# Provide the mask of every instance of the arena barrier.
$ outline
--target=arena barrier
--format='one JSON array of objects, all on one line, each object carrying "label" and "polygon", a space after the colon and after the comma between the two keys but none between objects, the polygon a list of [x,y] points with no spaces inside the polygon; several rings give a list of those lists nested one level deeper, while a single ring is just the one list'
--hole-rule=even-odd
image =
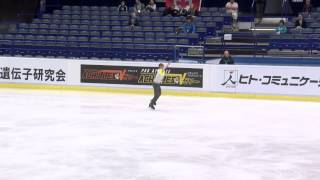
[{"label": "arena barrier", "polygon": [[[270,99],[303,100],[306,101],[320,101],[320,67],[278,66],[234,65],[192,64],[173,63],[167,71],[167,75],[163,83],[163,88],[173,95],[191,95],[223,97]],[[0,87],[9,88],[55,89],[125,92],[150,93],[151,84],[159,63],[149,62],[107,61],[83,60],[59,59],[25,58],[19,57],[0,57]]]}]

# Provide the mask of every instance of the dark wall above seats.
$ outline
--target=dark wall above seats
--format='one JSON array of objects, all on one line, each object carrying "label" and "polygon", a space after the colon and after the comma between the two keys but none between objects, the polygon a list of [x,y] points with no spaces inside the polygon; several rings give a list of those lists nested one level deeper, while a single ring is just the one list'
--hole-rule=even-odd
[{"label": "dark wall above seats", "polygon": [[[78,5],[95,6],[115,6],[119,5],[119,4],[121,0],[47,0],[48,5],[49,4],[51,4],[62,5],[60,4],[67,5]],[[131,6],[133,5],[135,1],[133,0],[126,0],[127,4],[129,4]],[[146,3],[149,1],[147,0],[141,0],[142,2]]]},{"label": "dark wall above seats", "polygon": [[[236,0],[239,4],[239,8],[241,12],[247,12],[247,13],[251,12],[251,5],[253,1],[254,0]],[[203,0],[203,6],[216,6],[220,7],[225,6],[226,2],[228,2],[228,0]],[[303,3],[295,3],[291,1],[293,0],[288,0],[290,1],[290,5],[294,13],[297,13],[301,11],[303,6]],[[320,1],[318,0],[313,0],[312,2],[314,6],[320,6]],[[282,0],[277,0],[280,1]]]},{"label": "dark wall above seats", "polygon": [[25,21],[29,21],[33,19],[36,14],[38,6],[40,0],[1,0],[0,3],[0,21],[3,22],[10,22]]},{"label": "dark wall above seats", "polygon": [[[51,8],[53,9],[59,7],[63,5],[78,5],[99,6],[116,6],[119,4],[120,0],[47,0],[47,4],[50,6],[47,8]],[[225,5],[228,0],[203,0],[202,5],[204,7],[221,7],[225,6]],[[239,4],[240,11],[242,12],[249,13],[251,12],[251,8],[252,0],[236,0]],[[292,0],[290,0],[293,11],[297,13],[301,11],[303,4],[304,3],[292,3]],[[320,6],[320,1],[318,0],[313,0],[314,7],[315,6]],[[135,0],[126,0],[130,7],[134,4]],[[142,2],[146,3],[150,0],[141,0]],[[162,7],[163,4],[158,5]]]}]

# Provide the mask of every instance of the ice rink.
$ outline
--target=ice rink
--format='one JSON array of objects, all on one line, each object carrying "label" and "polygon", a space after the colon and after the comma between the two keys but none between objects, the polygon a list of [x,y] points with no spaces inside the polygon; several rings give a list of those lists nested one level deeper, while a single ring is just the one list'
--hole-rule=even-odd
[{"label": "ice rink", "polygon": [[316,103],[208,98],[161,96],[156,111],[150,111],[147,107],[151,95],[135,95],[77,92],[41,91],[0,89],[0,180],[320,180],[320,104]]}]

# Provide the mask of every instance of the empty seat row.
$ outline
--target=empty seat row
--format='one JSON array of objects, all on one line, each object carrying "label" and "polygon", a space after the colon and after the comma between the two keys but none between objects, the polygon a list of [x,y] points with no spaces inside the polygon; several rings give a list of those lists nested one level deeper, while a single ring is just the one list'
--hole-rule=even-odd
[{"label": "empty seat row", "polygon": [[[33,22],[32,24],[28,24],[24,23],[19,24],[19,27],[24,28],[42,28],[46,29],[53,25],[58,26],[61,24],[66,25],[72,25],[76,26],[85,25],[95,25],[99,26],[103,25],[116,26],[128,26],[129,22],[127,21],[123,22],[115,21],[102,21],[96,20],[92,21],[86,20],[71,20],[73,21],[68,20],[58,21],[60,20],[47,21],[43,21],[43,20],[39,22]],[[147,21],[138,23],[142,26],[146,26],[163,27],[163,26],[168,27],[175,27],[180,26],[184,24],[184,22],[151,22]],[[195,22],[196,27],[214,27],[218,24],[215,22],[203,22],[197,21],[199,22]]]},{"label": "empty seat row", "polygon": [[290,31],[288,32],[295,33],[320,33],[320,28],[309,28],[299,29],[293,28],[288,30]]},{"label": "empty seat row", "polygon": [[[17,30],[13,30],[10,32],[30,33],[37,33],[38,31],[47,32],[49,33],[49,31],[54,30],[76,30],[95,31],[105,31],[109,30],[116,31],[131,31],[129,32],[136,31],[145,31],[164,32],[174,32],[175,30],[175,28],[171,27],[135,27],[133,28],[129,26],[76,26],[70,25],[72,26],[65,25],[55,26],[51,25],[50,27],[46,28],[37,28],[33,27],[27,28],[20,28]],[[200,29],[202,28],[197,28]]]},{"label": "empty seat row", "polygon": [[[36,28],[41,26],[44,28],[49,27],[50,23],[52,26],[52,24],[61,25],[59,24],[68,25],[101,25],[122,26],[126,26],[130,23],[127,21],[123,22],[117,21],[102,21],[94,20],[96,21],[82,20],[83,21],[75,20],[65,20],[61,21],[57,20],[53,20],[52,22],[34,22],[31,24],[27,24],[23,23],[19,25],[20,27],[24,28],[28,28],[29,26],[32,28]],[[165,23],[159,22],[153,22],[155,23],[149,22],[142,22],[139,24],[149,26],[169,26],[173,27],[175,26],[179,26],[183,24],[183,22],[176,22],[178,23],[170,22],[163,22]],[[196,24],[196,25],[201,26],[205,26],[205,23],[201,22],[197,23]]]},{"label": "empty seat row", "polygon": [[225,12],[202,12],[200,15],[200,16],[205,17],[211,16],[212,17],[226,16],[230,16]]},{"label": "empty seat row", "polygon": [[[80,12],[70,12],[63,14],[65,13],[60,12],[60,13],[49,14],[45,14],[44,13],[43,18],[50,19],[50,18],[57,19],[91,19],[100,17],[104,19],[113,18],[119,18],[119,19],[130,16],[130,14],[128,13],[120,13],[122,14],[113,13],[99,12],[88,14],[90,13]],[[163,16],[160,14],[156,14],[150,15],[148,14],[140,17],[147,19],[157,19],[167,21],[176,21],[180,19],[184,19],[186,18],[182,16],[178,17],[167,16]],[[218,17],[229,16],[228,14],[219,12],[204,12],[199,16],[196,17],[200,19],[204,17]]]},{"label": "empty seat row", "polygon": [[[118,16],[120,17],[125,16],[129,16],[130,14],[130,12],[126,12],[110,11],[71,11],[59,10],[55,10],[53,14],[54,15],[45,15],[46,18],[55,17],[60,17],[65,16],[65,18],[68,16]],[[205,17],[209,16],[216,17],[224,16],[228,16],[228,14],[224,11],[216,11],[214,12],[208,11],[206,12],[201,12],[199,16],[197,17]],[[162,15],[162,13],[158,12],[153,12],[149,14],[146,14],[146,16],[151,17],[161,17]],[[315,12],[313,16],[315,16],[318,14],[316,13]],[[172,16],[163,16],[169,18]]]},{"label": "empty seat row", "polygon": [[[113,7],[103,6],[63,6],[62,9],[65,10],[82,11],[117,11],[118,9],[118,7],[114,6]],[[204,12],[210,11],[211,12],[225,12],[225,7],[201,7],[201,11]],[[161,12],[165,10],[165,7],[158,7],[158,11],[162,11]],[[133,7],[129,7],[129,9],[131,8]]]},{"label": "empty seat row", "polygon": [[288,49],[295,50],[302,49],[307,50],[305,49],[310,49],[312,48],[312,44],[306,43],[270,43],[269,48],[270,49]]},{"label": "empty seat row", "polygon": [[86,36],[77,37],[75,36],[60,36],[42,35],[25,35],[27,36],[21,35],[14,35],[8,34],[1,38],[2,42],[4,40],[17,40],[34,41],[65,41],[69,40],[80,41],[89,41],[89,38]]},{"label": "empty seat row", "polygon": [[318,22],[312,22],[314,23],[310,23],[308,26],[308,27],[313,28],[320,28],[320,23]]},{"label": "empty seat row", "polygon": [[42,19],[46,19],[61,20],[67,19],[68,20],[117,20],[119,21],[124,20],[128,20],[129,18],[129,16],[119,16],[111,15],[113,16],[105,15],[84,15],[86,14],[78,15],[49,15],[45,14],[47,15],[43,15]]},{"label": "empty seat row", "polygon": [[[98,10],[103,11],[117,11],[118,9],[118,7],[116,6],[63,6],[62,9],[65,10],[75,10],[80,11],[78,10],[85,11],[100,11]],[[162,11],[166,8],[162,7],[158,7],[158,11]],[[131,8],[133,7],[129,7],[129,9]]]},{"label": "empty seat row", "polygon": [[[140,45],[131,45],[119,43],[115,44],[87,44],[83,43],[79,44],[75,43],[65,44],[61,43],[51,44],[47,44],[40,41],[34,44],[33,48],[25,48],[24,46],[20,46],[4,50],[0,49],[1,53],[13,56],[18,55],[26,56],[31,57],[47,57],[54,58],[52,57],[63,58],[75,58],[86,59],[90,58],[97,59],[129,59],[148,60],[153,61],[159,59],[164,60],[168,60],[172,59],[173,51],[173,47],[166,45],[157,45],[157,46],[138,44]],[[47,46],[50,45],[57,46],[52,48],[48,47],[39,49],[36,47]],[[19,42],[15,42],[14,45],[20,45]]]},{"label": "empty seat row", "polygon": [[201,12],[209,12],[207,11],[214,12],[225,12],[225,7],[201,7]]},{"label": "empty seat row", "polygon": [[[110,16],[86,15],[53,15],[45,14],[41,19],[42,19],[49,22],[55,20],[92,20],[111,21],[120,21],[129,20],[129,16],[113,16],[115,15]],[[167,21],[172,22],[184,22],[186,18],[184,17],[175,17],[167,16],[161,17],[141,16],[137,17],[139,21],[158,22],[158,21],[165,22]],[[224,17],[217,17],[212,16],[208,17],[198,17],[194,18],[194,22],[201,21],[209,21],[222,22],[224,19]],[[40,19],[36,19],[33,21],[39,21]]]},{"label": "empty seat row", "polygon": [[106,11],[113,10],[117,10],[117,7],[113,6],[115,7],[109,6],[70,6],[66,5],[61,8],[64,10],[99,10]]},{"label": "empty seat row", "polygon": [[[93,26],[85,25],[73,25],[61,24],[63,25],[53,24],[49,25],[45,24],[38,25],[36,24],[32,24],[29,26],[19,26],[19,29],[36,29],[55,30],[112,30],[119,31],[117,30],[126,31],[156,31],[171,32],[175,31],[177,27],[154,26],[140,26],[132,27],[128,25],[124,26],[116,26],[108,25],[104,26],[92,25]],[[208,28],[196,26],[196,30],[202,29],[206,29]]]},{"label": "empty seat row", "polygon": [[[77,25],[81,24],[88,25],[128,25],[129,21],[130,20],[125,21],[109,20],[90,20],[54,20],[50,21],[46,20],[40,20],[36,19],[38,20],[34,20],[32,24],[68,24],[66,25],[72,24]],[[172,22],[171,24],[173,24]]]},{"label": "empty seat row", "polygon": [[103,37],[105,38],[92,37],[90,40],[90,42],[95,43],[104,43],[111,42],[115,43],[119,42],[126,43],[147,44],[181,44],[185,45],[189,44],[189,39],[178,39],[172,38],[168,39],[162,38],[154,38],[150,37],[144,38],[133,38],[123,37],[125,38],[117,37],[111,37],[113,38]]},{"label": "empty seat row", "polygon": [[77,42],[82,43],[80,42],[91,43],[127,43],[148,44],[179,44],[188,45],[189,43],[189,39],[180,39],[172,38],[168,39],[162,38],[154,38],[148,37],[144,38],[114,37],[93,37],[89,38],[85,36],[79,36],[81,37],[75,36],[48,36],[36,35],[38,36],[28,37],[30,36],[22,37],[16,37],[16,39],[8,39],[0,40],[0,44],[6,41],[10,41],[13,43],[17,40],[20,44],[31,45],[33,41],[42,41],[45,43],[52,41],[63,42],[68,43],[73,42]]},{"label": "empty seat row", "polygon": [[[163,32],[143,31],[97,31],[67,30],[48,30],[50,31],[42,30],[38,30],[30,29],[30,31],[23,31],[23,28],[16,32],[18,33],[14,33],[12,34],[27,35],[35,35],[39,34],[44,35],[66,35],[87,36],[115,36],[113,35],[121,36],[129,36],[131,37],[148,35],[152,34],[156,36],[171,37],[186,37],[198,39],[199,38],[199,34],[189,34],[183,33],[177,34],[173,32]],[[207,33],[205,32],[199,32],[202,33]]]},{"label": "empty seat row", "polygon": [[[70,30],[68,29],[79,30],[110,30],[108,29],[114,30],[133,31],[131,30],[140,31],[163,31],[168,32],[175,31],[175,29],[183,25],[183,23],[177,23],[177,24],[169,26],[148,26],[148,24],[144,24],[144,26],[138,26],[132,27],[127,24],[125,25],[80,25],[70,24],[72,25],[64,24],[35,24],[20,24],[17,29],[41,29],[52,30],[54,29],[59,30],[63,29]],[[216,23],[202,23],[196,25],[196,29],[205,29],[208,27],[214,28],[216,27]]]},{"label": "empty seat row", "polygon": [[[53,14],[62,15],[66,15],[77,14],[96,15],[100,15],[98,14],[105,15],[111,14],[116,15],[128,15],[133,11],[126,12],[110,11],[77,11],[61,10],[55,10],[54,9]],[[156,12],[146,13],[144,14],[148,14],[150,16],[161,16],[162,14],[161,12],[155,11]]]},{"label": "empty seat row", "polygon": [[[120,30],[116,30],[110,31],[110,29],[88,30],[64,30],[52,29],[48,30],[44,29],[17,29],[19,30],[11,31],[12,34],[34,34],[32,35],[41,34],[53,34],[55,35],[60,34],[67,35],[71,34],[90,35],[95,35],[100,34],[106,32],[111,32],[118,33],[120,32],[124,34],[148,33],[149,32],[161,34],[165,32],[167,33],[171,33],[174,32],[172,28],[172,31],[149,31],[137,30],[133,31],[129,30],[129,31]],[[194,35],[198,35],[196,34],[191,34]],[[200,30],[202,29],[197,29]]]},{"label": "empty seat row", "polygon": [[311,16],[309,17],[315,18],[320,17],[320,11],[316,12],[312,12],[309,14],[307,14]]},{"label": "empty seat row", "polygon": [[102,36],[103,37],[142,37],[163,38],[175,38],[179,39],[181,38],[196,39],[200,38],[198,34],[192,34],[182,33],[178,34],[171,32],[173,33],[169,33],[141,32],[131,32],[111,31],[101,31],[103,32],[95,31],[77,31],[74,30],[70,31],[57,31],[54,33],[51,32],[43,33],[40,32],[32,34],[21,34],[23,33],[15,34],[7,34],[0,37],[0,39],[31,39],[35,38],[39,35],[50,36],[87,36],[87,37],[91,36],[98,37]]},{"label": "empty seat row", "polygon": [[[319,22],[320,18],[320,17],[318,18],[308,18],[310,17],[304,19],[307,24]],[[291,22],[286,23],[290,25],[293,24],[294,26],[296,18],[295,18],[291,21],[293,22]]]},{"label": "empty seat row", "polygon": [[[130,12],[133,12],[133,8],[129,7],[129,9],[130,10],[126,11],[119,12],[118,9],[114,10],[94,10],[78,9],[80,10],[72,9],[65,9],[59,10],[61,9],[54,10],[54,14],[109,14],[130,14]],[[163,12],[159,10],[159,9],[153,12],[143,12],[146,14],[159,14]]]},{"label": "empty seat row", "polygon": [[53,14],[58,15],[68,15],[72,14],[77,15],[81,14],[90,15],[90,14],[93,15],[110,15],[108,14],[117,15],[128,15],[131,13],[127,12],[110,11],[92,11],[86,10],[88,11],[74,10],[55,10],[54,9]]},{"label": "empty seat row", "polygon": [[300,34],[283,34],[279,36],[280,35],[276,35],[270,36],[269,40],[275,41],[282,40],[283,42],[290,41],[294,41],[299,40],[296,42],[301,42],[301,40],[305,41],[309,41],[320,40],[319,37],[320,39],[320,34],[304,34],[298,33]]},{"label": "empty seat row", "polygon": [[[63,42],[43,41],[27,41],[25,42],[16,40],[6,44],[9,45],[18,45],[17,47],[13,47],[12,49],[19,48],[24,48],[20,46],[23,46],[31,44],[33,46],[39,47],[40,48],[34,48],[34,50],[38,51],[43,50],[45,50],[40,47],[47,47],[45,49],[49,51],[53,51],[55,50],[62,51],[66,51],[72,53],[76,52],[75,51],[75,50],[82,51],[86,51],[86,49],[73,49],[73,51],[70,51],[70,49],[56,48],[54,47],[84,47],[88,48],[87,50],[90,50],[90,48],[103,48],[114,49],[119,53],[126,53],[131,52],[128,50],[133,50],[137,53],[140,53],[144,51],[145,52],[150,54],[155,53],[163,53],[163,51],[168,51],[173,52],[173,46],[169,44],[154,44],[154,45],[147,43],[128,43],[124,42],[124,43],[120,42],[114,43],[98,43],[100,42],[95,43],[75,42],[66,42],[68,43]],[[33,48],[27,48],[28,50],[32,50]],[[91,51],[94,52],[98,52],[95,50]],[[136,50],[141,50],[138,52],[136,52]],[[184,42],[180,41],[182,42],[180,43],[186,43]]]}]

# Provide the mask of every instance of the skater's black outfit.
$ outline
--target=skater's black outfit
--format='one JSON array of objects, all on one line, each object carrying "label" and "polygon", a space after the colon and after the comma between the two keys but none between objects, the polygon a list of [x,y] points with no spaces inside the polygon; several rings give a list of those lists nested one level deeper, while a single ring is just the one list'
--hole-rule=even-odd
[{"label": "skater's black outfit", "polygon": [[161,85],[163,78],[164,80],[165,74],[165,69],[169,66],[163,67],[163,64],[160,64],[159,67],[161,68],[159,68],[155,77],[153,81],[154,96],[149,105],[149,106],[151,109],[155,109],[154,105],[155,106],[157,102],[157,101],[161,95]]},{"label": "skater's black outfit", "polygon": [[152,100],[151,100],[150,104],[155,105],[156,105],[157,100],[158,100],[161,95],[161,88],[160,84],[154,83],[153,82],[154,96]]}]

